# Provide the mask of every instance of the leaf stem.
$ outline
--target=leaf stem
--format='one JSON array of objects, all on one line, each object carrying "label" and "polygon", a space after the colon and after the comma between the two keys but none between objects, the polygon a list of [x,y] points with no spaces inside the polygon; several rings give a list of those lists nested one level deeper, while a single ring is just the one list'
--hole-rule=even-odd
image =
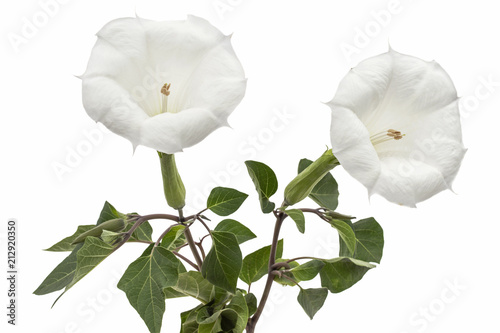
[{"label": "leaf stem", "polygon": [[150,220],[157,219],[166,219],[178,222],[180,221],[179,217],[174,215],[168,214],[151,214],[149,215],[134,215],[130,216],[131,218],[140,219]]},{"label": "leaf stem", "polygon": [[[188,244],[194,257],[198,267],[197,270],[200,271],[202,266],[203,262],[197,249],[191,232],[189,227],[190,225],[183,230]],[[179,220],[181,223],[185,222],[183,215],[182,209],[179,209]]]},{"label": "leaf stem", "polygon": [[276,259],[276,255],[279,237],[280,230],[284,220],[287,215],[282,212],[275,211],[274,213],[277,219],[276,220],[271,249],[268,267],[268,276],[264,290],[259,304],[257,310],[253,316],[248,322],[246,328],[246,333],[254,333],[256,325],[263,311],[268,298],[274,280],[274,276],[273,272],[277,269],[275,267]]},{"label": "leaf stem", "polygon": [[301,289],[303,289],[296,280],[284,274],[282,274],[286,272],[287,271],[273,271],[272,274],[281,278],[284,278],[290,281],[300,288]]},{"label": "leaf stem", "polygon": [[204,260],[206,256],[204,249],[201,243],[202,242],[199,242],[195,243],[198,247],[201,253],[202,259]]},{"label": "leaf stem", "polygon": [[318,260],[322,260],[322,259],[314,257],[304,256],[302,257],[298,257],[291,259],[290,259],[285,262],[288,263],[299,260],[305,259]]},{"label": "leaf stem", "polygon": [[155,243],[155,247],[159,246],[159,245],[162,240],[171,229],[175,226],[179,225],[179,223],[175,223],[177,224],[174,224],[168,227],[161,235],[157,240]]},{"label": "leaf stem", "polygon": [[148,216],[138,216],[138,217],[133,226],[125,233],[123,238],[113,250],[112,252],[114,252],[117,250],[124,244],[129,240],[135,230],[148,220]]},{"label": "leaf stem", "polygon": [[185,219],[189,221],[190,220],[198,218],[200,216],[202,216],[200,215],[208,209],[209,208],[206,208],[197,213],[193,215],[191,215],[185,218]]},{"label": "leaf stem", "polygon": [[315,214],[324,220],[328,222],[328,219],[323,215],[322,210],[323,208],[316,209],[304,208],[300,208],[299,210],[305,213],[311,213]]},{"label": "leaf stem", "polygon": [[199,271],[200,270],[198,266],[190,260],[179,253],[175,251],[171,252],[178,257],[184,260],[185,261],[194,268]]},{"label": "leaf stem", "polygon": [[200,221],[205,228],[208,232],[211,237],[211,231],[207,224],[203,221],[203,219],[198,216],[197,215],[197,220]]}]

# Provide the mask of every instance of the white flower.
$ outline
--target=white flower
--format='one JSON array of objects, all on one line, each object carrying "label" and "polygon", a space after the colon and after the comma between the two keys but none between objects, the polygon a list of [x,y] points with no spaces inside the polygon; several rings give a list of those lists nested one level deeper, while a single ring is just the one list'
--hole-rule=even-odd
[{"label": "white flower", "polygon": [[389,52],[365,60],[347,74],[341,82],[334,98],[328,104],[332,111],[331,136],[333,153],[347,172],[367,187],[370,196],[376,193],[393,202],[412,207],[418,202],[425,200],[442,190],[449,189],[457,173],[466,150],[463,146],[457,95],[455,88],[448,74],[434,61],[428,62],[390,50]]},{"label": "white flower", "polygon": [[131,141],[134,147],[144,145],[165,153],[174,153],[199,142],[216,129],[227,124],[227,118],[244,96],[246,85],[243,69],[232,48],[229,36],[225,36],[208,22],[200,18],[191,16],[185,21],[171,21],[159,22],[138,18],[125,18],[114,20],[103,27],[97,34],[98,39],[92,51],[86,72],[82,75],[83,89],[83,104],[89,116],[96,121],[103,123],[107,128]]}]

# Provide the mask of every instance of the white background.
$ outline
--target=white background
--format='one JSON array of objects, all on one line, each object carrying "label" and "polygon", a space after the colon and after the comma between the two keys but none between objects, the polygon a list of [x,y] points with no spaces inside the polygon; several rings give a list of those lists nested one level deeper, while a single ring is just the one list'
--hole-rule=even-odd
[{"label": "white background", "polygon": [[[6,325],[6,279],[0,285],[1,327],[16,332],[72,333],[77,332],[148,332],[144,324],[116,284],[120,275],[144,248],[136,244],[126,246],[106,260],[66,294],[54,308],[50,308],[58,293],[38,297],[31,293],[66,254],[41,251],[73,232],[78,224],[94,224],[105,199],[123,212],[136,211],[144,214],[166,212],[156,152],[140,146],[133,156],[130,143],[95,124],[82,108],[80,81],[73,76],[83,73],[98,30],[111,19],[135,15],[156,20],[184,19],[188,13],[204,17],[227,34],[233,33],[232,42],[249,78],[246,97],[230,118],[231,127],[218,130],[201,143],[176,156],[193,211],[200,208],[208,189],[216,185],[232,186],[251,195],[235,217],[249,226],[259,237],[241,247],[245,255],[271,242],[273,216],[260,214],[255,190],[242,164],[247,159],[263,160],[277,172],[280,185],[275,201],[280,201],[283,188],[295,173],[299,158],[317,158],[329,143],[329,108],[322,104],[332,98],[339,81],[358,61],[387,51],[389,41],[394,50],[439,62],[451,76],[463,101],[462,116],[464,143],[469,150],[454,184],[454,191],[440,194],[412,209],[397,206],[375,196],[369,202],[365,189],[340,168],[333,170],[341,191],[339,211],[362,218],[374,215],[384,228],[386,242],[382,264],[369,272],[359,284],[338,295],[331,294],[312,322],[295,301],[299,289],[274,286],[270,301],[257,331],[270,333],[279,329],[326,332],[376,332],[395,333],[434,332],[498,332],[499,297],[498,274],[498,142],[500,79],[498,36],[500,23],[494,1],[371,0],[361,1],[281,1],[248,0],[150,1],[110,0],[62,1],[45,23],[42,4],[34,0],[5,2],[0,15],[1,28],[0,221],[13,217],[19,219],[19,270],[18,327]],[[335,256],[338,249],[335,231],[309,215],[305,235],[300,235],[292,223],[284,225],[285,257],[302,255]],[[162,332],[178,332],[180,312],[196,306],[192,300],[168,301]],[[53,165],[67,163],[68,156],[79,147],[90,148],[85,133],[99,130],[102,136],[69,171],[58,177]],[[39,28],[29,36],[22,36],[23,26],[35,20]],[[2,227],[1,262],[6,261],[4,221]],[[26,39],[15,48],[9,40],[15,34]],[[348,56],[340,49],[349,44],[358,52]],[[261,280],[252,290],[260,297]],[[154,225],[160,232],[165,222],[155,221]],[[195,229],[197,237],[204,231]],[[218,219],[212,214],[214,226]]]}]

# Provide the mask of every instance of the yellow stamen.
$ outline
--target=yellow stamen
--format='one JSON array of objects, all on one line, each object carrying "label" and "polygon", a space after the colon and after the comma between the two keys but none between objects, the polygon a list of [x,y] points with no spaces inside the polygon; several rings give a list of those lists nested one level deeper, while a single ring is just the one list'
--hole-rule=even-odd
[{"label": "yellow stamen", "polygon": [[392,139],[396,140],[400,140],[401,139],[406,135],[404,134],[403,134],[399,131],[392,129],[390,129],[385,132],[382,132],[375,134],[370,137],[370,140],[374,146],[381,143],[392,140]]}]

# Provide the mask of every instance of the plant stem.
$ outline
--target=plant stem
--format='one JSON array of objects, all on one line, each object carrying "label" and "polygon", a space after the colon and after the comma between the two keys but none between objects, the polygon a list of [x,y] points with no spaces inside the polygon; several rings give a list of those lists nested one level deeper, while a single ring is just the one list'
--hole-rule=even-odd
[{"label": "plant stem", "polygon": [[184,260],[185,261],[194,268],[199,271],[200,270],[199,267],[190,260],[185,257],[179,253],[175,251],[171,252],[178,257]]},{"label": "plant stem", "polygon": [[[185,237],[188,244],[194,257],[198,267],[198,271],[201,271],[202,264],[203,262],[200,256],[196,247],[195,242],[191,233],[191,232],[188,225],[184,230]],[[184,220],[182,209],[179,209],[179,217],[181,224],[182,222],[183,224]]]},{"label": "plant stem", "polygon": [[133,218],[135,218],[143,220],[164,219],[173,220],[171,221],[179,222],[179,217],[175,216],[176,215],[164,214],[151,214],[149,215],[132,215]]},{"label": "plant stem", "polygon": [[281,212],[276,214],[277,218],[274,231],[273,238],[270,255],[268,269],[268,275],[266,283],[263,294],[256,312],[249,320],[246,327],[246,333],[254,333],[256,325],[263,311],[269,295],[274,279],[274,274],[271,273],[275,270],[274,266],[276,262],[276,255],[277,249],[280,230],[283,222],[287,215]]}]

